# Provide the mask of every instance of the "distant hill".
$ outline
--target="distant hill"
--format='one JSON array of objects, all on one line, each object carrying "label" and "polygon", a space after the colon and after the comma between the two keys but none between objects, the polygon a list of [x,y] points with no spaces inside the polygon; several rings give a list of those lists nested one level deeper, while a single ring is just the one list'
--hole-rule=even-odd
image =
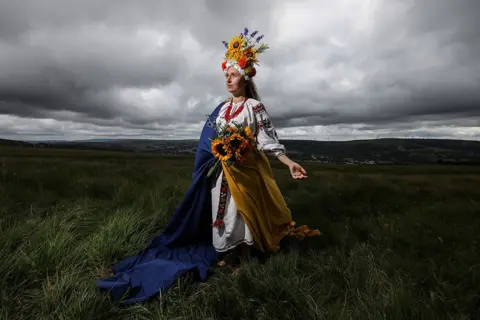
[{"label": "distant hill", "polygon": [[0,147],[31,147],[34,146],[30,143],[21,141],[5,139],[0,139]]},{"label": "distant hill", "polygon": [[297,153],[303,158],[307,157],[310,153],[310,157],[319,160],[338,162],[373,161],[376,163],[448,163],[452,162],[459,163],[480,163],[480,142],[476,141],[458,140],[424,139],[375,139],[373,140],[334,141],[330,142],[288,140],[283,141],[288,150]]},{"label": "distant hill", "polygon": [[[290,140],[282,140],[290,156],[295,159],[306,161],[314,161],[327,163],[372,164],[392,163],[405,164],[429,164],[433,163],[480,164],[480,141],[427,139],[375,139],[373,140],[334,141]],[[137,139],[103,139],[76,141],[49,141],[30,143],[18,141],[0,139],[0,146],[10,146],[77,149],[104,150],[131,152],[145,152],[166,155],[195,155],[198,140],[159,140]]]}]

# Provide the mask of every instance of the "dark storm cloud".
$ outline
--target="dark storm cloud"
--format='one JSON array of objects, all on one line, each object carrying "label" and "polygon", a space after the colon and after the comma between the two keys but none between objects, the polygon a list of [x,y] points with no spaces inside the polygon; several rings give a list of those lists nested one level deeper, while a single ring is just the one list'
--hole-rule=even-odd
[{"label": "dark storm cloud", "polygon": [[[439,88],[420,92],[413,92],[409,97],[404,100],[392,101],[385,99],[375,102],[375,104],[367,109],[358,110],[354,106],[360,104],[369,105],[368,101],[360,102],[358,98],[351,106],[348,111],[330,110],[323,110],[307,112],[292,110],[274,118],[275,123],[281,127],[285,127],[302,125],[303,126],[344,124],[367,123],[395,126],[398,123],[419,119],[434,119],[439,122],[446,121],[452,118],[458,118],[467,119],[470,117],[480,120],[480,91],[476,90],[468,90],[448,87],[443,90]],[[348,104],[348,100],[341,102],[336,102]]]},{"label": "dark storm cloud", "polygon": [[221,43],[247,26],[259,29],[272,48],[263,55],[256,80],[262,98],[279,130],[321,126],[350,127],[401,130],[405,125],[425,121],[432,127],[454,122],[458,128],[480,119],[480,35],[477,21],[480,15],[480,2],[473,0],[378,1],[339,3],[304,0],[295,2],[213,1],[144,1],[110,0],[106,1],[20,0],[0,4],[0,127],[9,129],[10,134],[23,133],[28,119],[56,119],[51,121],[30,120],[53,135],[63,132],[93,135],[117,131],[126,134],[171,134],[175,123],[180,134],[196,134],[200,123],[226,93],[220,68],[223,51]]},{"label": "dark storm cloud", "polygon": [[[117,68],[114,64],[109,67],[108,62],[97,66],[90,65],[84,66],[76,66],[70,65],[70,69],[62,69],[53,65],[39,68],[34,66],[30,69],[20,73],[10,72],[7,77],[0,79],[0,101],[3,102],[0,112],[7,114],[15,114],[34,117],[48,110],[67,110],[85,114],[95,117],[112,117],[122,112],[122,107],[128,108],[128,106],[120,106],[110,96],[109,90],[115,87],[126,87],[133,86],[139,88],[160,85],[166,85],[174,81],[174,76],[178,64],[174,61],[165,65],[161,72],[155,73],[150,66],[156,63],[151,60],[143,65],[130,64],[127,68],[119,64]],[[162,63],[167,62],[173,58],[166,58]]]},{"label": "dark storm cloud", "polygon": [[[480,1],[415,1],[391,2],[375,11],[371,19],[374,26],[368,34],[359,34],[357,39],[342,39],[346,45],[330,45],[327,51],[325,41],[305,41],[303,52],[316,51],[319,64],[315,70],[312,63],[293,68],[282,74],[289,82],[287,86],[269,89],[269,95],[273,96],[271,111],[275,116],[275,123],[282,127],[365,123],[379,123],[392,125],[417,118],[434,118],[439,121],[452,118],[480,117],[480,62],[477,58],[480,54],[480,31],[477,21],[480,16]],[[277,69],[287,63],[289,57],[277,51],[278,58],[274,64]],[[343,81],[358,80],[351,90],[336,90]],[[291,79],[297,71],[305,78],[298,86]],[[319,73],[316,77],[309,75],[315,72]],[[357,75],[348,73],[358,71]]]},{"label": "dark storm cloud", "polygon": [[15,40],[22,35],[32,30],[69,28],[74,29],[88,25],[101,24],[109,28],[121,28],[127,31],[133,29],[147,26],[158,27],[158,29],[166,29],[174,34],[182,28],[186,28],[197,33],[202,37],[203,42],[217,43],[222,30],[218,27],[239,18],[249,16],[251,21],[261,17],[265,20],[269,18],[264,14],[271,8],[271,4],[252,1],[217,1],[213,0],[195,1],[186,0],[166,1],[145,0],[141,2],[130,0],[106,0],[102,1],[86,0],[81,2],[68,0],[48,0],[44,1],[28,0],[19,0],[1,4],[0,20],[1,24],[0,34],[2,38]]},{"label": "dark storm cloud", "polygon": [[[236,16],[250,14],[249,2],[232,2],[228,4],[215,1],[196,2],[186,1],[167,2],[151,1],[139,3],[135,1],[89,1],[75,2],[51,0],[47,2],[29,1],[18,1],[1,5],[0,16],[0,62],[0,113],[29,117],[43,117],[48,115],[48,111],[71,111],[75,114],[85,115],[92,119],[121,117],[130,123],[145,123],[149,117],[129,111],[132,107],[114,96],[124,88],[146,89],[163,87],[176,82],[181,86],[189,81],[185,60],[189,58],[179,46],[179,38],[182,31],[190,31],[202,46],[214,46],[221,51],[222,32],[218,27]],[[160,113],[152,120],[164,122],[174,120]],[[259,10],[268,9],[268,5],[256,4]],[[189,92],[179,101],[185,103]],[[157,40],[162,43],[157,47],[152,42]],[[164,35],[169,38],[159,40]]]}]

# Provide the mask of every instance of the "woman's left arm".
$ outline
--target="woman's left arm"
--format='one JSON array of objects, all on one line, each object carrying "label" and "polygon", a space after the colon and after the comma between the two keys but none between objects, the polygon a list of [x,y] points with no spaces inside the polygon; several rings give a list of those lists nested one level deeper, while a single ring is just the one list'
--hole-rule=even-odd
[{"label": "woman's left arm", "polygon": [[304,179],[308,178],[306,170],[300,165],[297,163],[293,161],[284,154],[278,157],[278,159],[288,167],[290,171],[291,175],[293,179]]},{"label": "woman's left arm", "polygon": [[303,179],[307,178],[307,174],[304,168],[303,168],[297,163],[291,160],[286,154],[286,150],[284,145],[280,144],[276,130],[272,123],[264,106],[261,103],[256,106],[253,109],[255,116],[257,131],[257,140],[260,150],[264,151],[265,154],[271,158],[275,158],[279,160],[287,166],[293,179]]}]

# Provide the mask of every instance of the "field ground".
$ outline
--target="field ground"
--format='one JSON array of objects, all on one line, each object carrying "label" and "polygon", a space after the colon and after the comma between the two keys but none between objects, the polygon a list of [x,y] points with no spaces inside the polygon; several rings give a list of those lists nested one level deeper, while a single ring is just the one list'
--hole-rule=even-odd
[{"label": "field ground", "polygon": [[286,170],[278,163],[273,164],[277,180],[297,222],[321,229],[324,235],[301,242],[288,241],[283,251],[263,264],[254,261],[237,277],[226,272],[216,273],[205,283],[187,283],[183,281],[166,293],[150,302],[122,308],[94,289],[95,280],[107,275],[112,264],[141,250],[169,219],[190,184],[193,158],[164,158],[153,155],[85,151],[2,148],[0,154],[0,316],[4,319],[334,319],[480,319],[480,251],[478,247],[480,236],[480,167],[430,166],[332,166],[304,163],[309,175],[308,181],[291,181]]}]

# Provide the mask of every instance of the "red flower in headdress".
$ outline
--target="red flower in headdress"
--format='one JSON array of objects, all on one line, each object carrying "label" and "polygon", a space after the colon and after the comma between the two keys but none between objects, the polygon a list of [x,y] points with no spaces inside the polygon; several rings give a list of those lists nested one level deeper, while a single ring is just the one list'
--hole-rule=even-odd
[{"label": "red flower in headdress", "polygon": [[247,65],[248,60],[247,59],[245,56],[243,56],[238,60],[238,64],[242,69],[246,69],[245,68]]}]

